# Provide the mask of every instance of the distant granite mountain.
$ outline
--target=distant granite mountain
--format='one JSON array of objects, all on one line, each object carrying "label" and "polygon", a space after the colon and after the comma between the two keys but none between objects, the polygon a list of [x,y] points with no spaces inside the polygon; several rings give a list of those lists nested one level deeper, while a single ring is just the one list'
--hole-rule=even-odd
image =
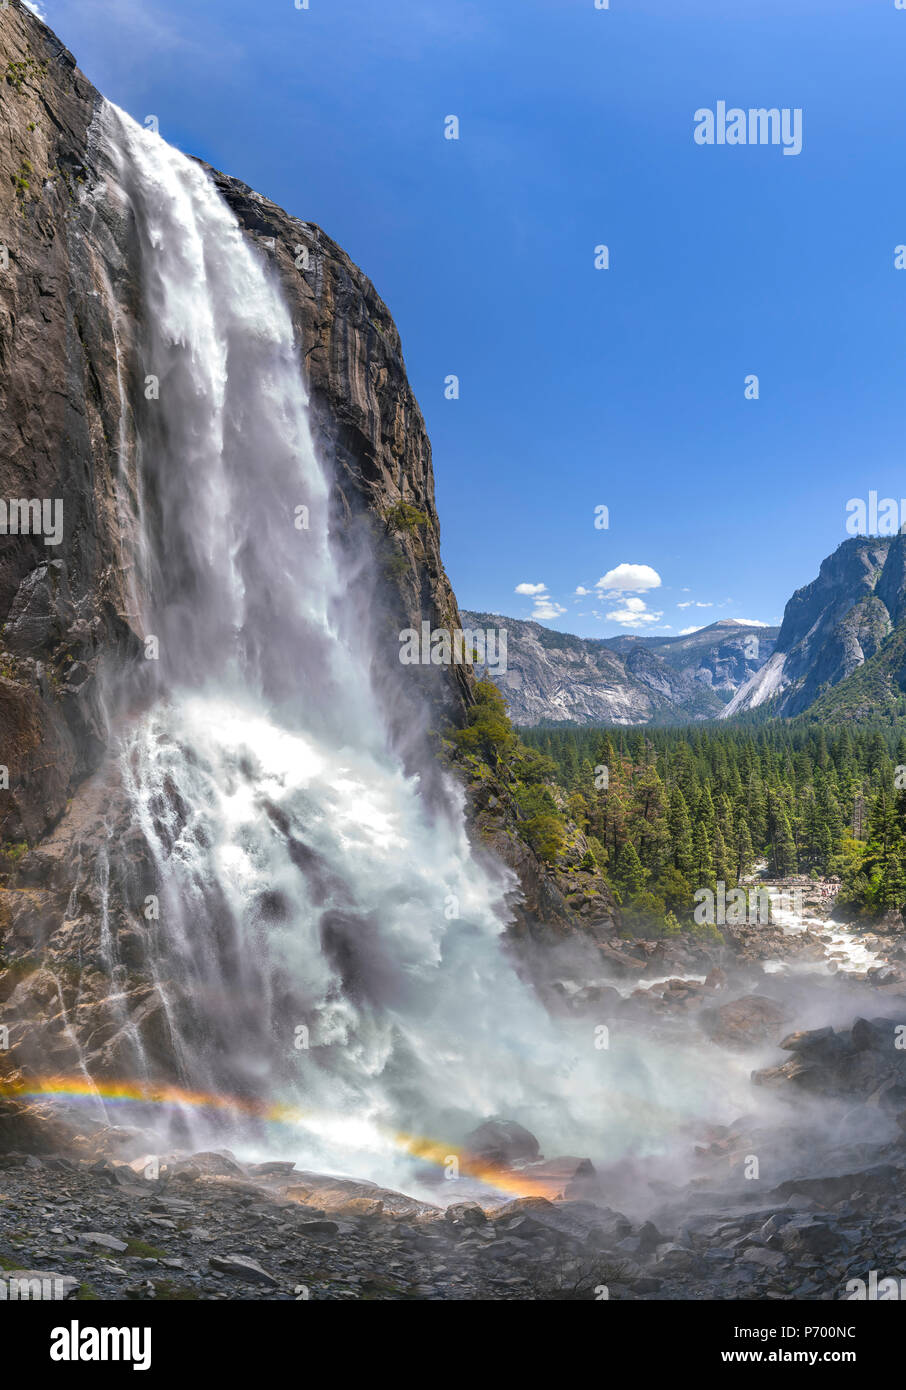
[{"label": "distant granite mountain", "polygon": [[845,541],[821,565],[817,579],[795,592],[786,607],[775,650],[767,662],[739,689],[722,713],[723,718],[764,706],[767,713],[788,717],[804,714],[829,721],[842,718],[865,718],[896,711],[906,689],[906,535],[890,537],[858,537]]},{"label": "distant granite mountain", "polygon": [[537,623],[492,614],[462,611],[463,626],[474,629],[505,626],[508,634],[507,672],[499,675],[476,666],[478,676],[491,675],[506,698],[512,722],[523,727],[541,723],[616,724],[663,723],[716,718],[742,685],[761,669],[773,652],[778,628],[759,628],[724,619],[694,633],[673,637],[620,636],[606,639],[586,639],[552,630]]}]

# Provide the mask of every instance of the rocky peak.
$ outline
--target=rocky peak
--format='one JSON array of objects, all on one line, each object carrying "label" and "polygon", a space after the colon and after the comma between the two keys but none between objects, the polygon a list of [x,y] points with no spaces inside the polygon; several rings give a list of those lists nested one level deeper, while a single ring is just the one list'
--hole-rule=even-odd
[{"label": "rocky peak", "polygon": [[649,637],[626,635],[603,639],[583,638],[543,627],[539,623],[474,612],[462,613],[467,627],[504,626],[508,633],[507,672],[488,672],[505,696],[513,722],[526,726],[544,722],[639,724],[716,717],[741,684],[764,665],[773,651],[778,629],[756,628],[727,619],[682,636]]},{"label": "rocky peak", "polygon": [[772,711],[789,717],[803,712],[827,689],[840,684],[876,655],[902,615],[904,586],[904,536],[890,537],[856,537],[845,541],[821,563],[817,578],[797,591],[787,603],[776,649],[765,668],[751,677],[725,709],[724,717],[772,702]]}]

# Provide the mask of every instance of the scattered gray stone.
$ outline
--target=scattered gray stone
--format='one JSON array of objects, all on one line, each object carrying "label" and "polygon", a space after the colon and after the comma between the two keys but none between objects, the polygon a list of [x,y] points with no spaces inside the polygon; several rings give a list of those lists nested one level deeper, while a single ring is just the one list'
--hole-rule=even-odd
[{"label": "scattered gray stone", "polygon": [[238,1255],[227,1255],[225,1256],[210,1256],[209,1261],[210,1266],[217,1271],[254,1282],[262,1282],[276,1287],[279,1282],[274,1276],[270,1274],[256,1261],[247,1257]]},{"label": "scattered gray stone", "polygon": [[127,1251],[128,1247],[127,1243],[104,1233],[96,1232],[80,1232],[78,1238],[79,1244],[106,1249],[116,1253],[123,1253]]}]

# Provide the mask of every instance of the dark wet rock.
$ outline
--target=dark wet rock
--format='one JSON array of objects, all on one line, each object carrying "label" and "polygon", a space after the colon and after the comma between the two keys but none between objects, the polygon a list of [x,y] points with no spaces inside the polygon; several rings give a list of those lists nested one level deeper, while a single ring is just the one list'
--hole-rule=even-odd
[{"label": "dark wet rock", "polygon": [[669,1242],[657,1248],[657,1267],[659,1272],[665,1274],[684,1274],[692,1270],[696,1262],[695,1252],[675,1243]]},{"label": "dark wet rock", "polygon": [[857,1052],[869,1050],[887,1055],[897,1050],[897,1023],[893,1020],[856,1018],[853,1023],[849,1036],[852,1049]]},{"label": "dark wet rock", "polygon": [[784,1265],[786,1257],[780,1252],[757,1246],[747,1245],[738,1252],[738,1258],[741,1263],[751,1263],[770,1270],[775,1270]]},{"label": "dark wet rock", "polygon": [[518,1163],[531,1162],[539,1157],[540,1147],[536,1138],[522,1126],[512,1121],[493,1119],[485,1122],[465,1136],[462,1149],[473,1159],[490,1164],[509,1166]]},{"label": "dark wet rock", "polygon": [[[906,1052],[897,1045],[897,1020],[856,1018],[850,1030],[821,1029],[811,1034],[792,1035],[796,1043],[790,1061],[752,1073],[755,1084],[782,1090],[804,1090],[815,1095],[855,1099],[892,1113],[900,1111],[906,1103]],[[790,1039],[784,1039],[783,1045],[789,1050]]]},{"label": "dark wet rock", "polygon": [[701,1025],[712,1041],[721,1046],[734,1050],[746,1050],[774,1040],[783,1024],[789,1021],[790,1012],[787,1006],[765,996],[753,995],[737,999],[701,1014]]},{"label": "dark wet rock", "polygon": [[906,1170],[891,1164],[879,1164],[858,1171],[832,1176],[810,1177],[791,1179],[779,1184],[771,1194],[784,1201],[797,1197],[810,1197],[825,1207],[832,1207],[859,1192],[871,1192],[881,1195],[896,1190],[906,1177]]},{"label": "dark wet rock", "polygon": [[840,1234],[826,1223],[807,1216],[801,1217],[796,1216],[784,1226],[779,1233],[780,1242],[784,1251],[818,1257],[826,1256],[837,1250],[842,1243]]},{"label": "dark wet rock", "polygon": [[584,1013],[593,1011],[596,1017],[603,1021],[608,1021],[620,1012],[624,1002],[623,997],[615,987],[601,983],[582,985],[576,985],[572,982],[558,980],[541,990],[542,994],[548,997],[555,1011],[565,1010],[569,1012]]},{"label": "dark wet rock", "polygon": [[454,1203],[447,1207],[444,1213],[444,1218],[448,1222],[470,1228],[480,1227],[486,1225],[488,1218],[482,1207],[474,1202]]},{"label": "dark wet rock", "polygon": [[35,1155],[14,1152],[12,1153],[0,1155],[0,1169],[18,1167],[26,1167],[34,1169],[38,1169],[42,1166],[40,1158]]},{"label": "dark wet rock", "polygon": [[778,1044],[781,1050],[792,1051],[806,1051],[812,1048],[822,1046],[836,1036],[832,1027],[824,1027],[819,1029],[796,1032],[788,1035]]},{"label": "dark wet rock", "polygon": [[[278,1173],[255,1174],[245,1181],[204,1174],[188,1188],[167,1177],[142,1183],[141,1197],[109,1183],[103,1162],[88,1162],[67,1168],[13,1166],[4,1170],[4,1222],[0,1229],[0,1260],[33,1269],[58,1269],[87,1288],[86,1296],[110,1299],[295,1300],[301,1288],[312,1300],[593,1299],[604,1285],[612,1298],[758,1298],[775,1286],[783,1297],[802,1287],[804,1297],[840,1297],[847,1275],[906,1257],[906,1167],[877,1160],[878,1146],[865,1146],[863,1165],[838,1177],[814,1175],[815,1150],[810,1150],[808,1176],[788,1180],[765,1196],[746,1184],[735,1203],[719,1190],[672,1189],[671,1206],[641,1225],[597,1202],[519,1198],[497,1207],[467,1200],[445,1210],[369,1184],[304,1173],[305,1190],[383,1204],[379,1217],[312,1218],[313,1205],[288,1196]],[[128,1254],[87,1243],[100,1226],[131,1242]],[[172,1165],[161,1155],[162,1174]]]},{"label": "dark wet rock", "polygon": [[514,1200],[491,1214],[496,1229],[519,1233],[522,1238],[559,1236],[570,1237],[581,1241],[612,1243],[631,1232],[631,1223],[621,1213],[583,1201],[553,1202],[543,1197],[527,1197]]},{"label": "dark wet rock", "polygon": [[664,1238],[652,1222],[648,1221],[642,1225],[637,1234],[638,1249],[640,1254],[650,1254],[655,1252],[660,1244],[665,1243]]},{"label": "dark wet rock", "polygon": [[188,1161],[191,1166],[203,1174],[226,1177],[246,1177],[247,1169],[227,1149],[218,1151],[205,1151],[193,1154]]}]

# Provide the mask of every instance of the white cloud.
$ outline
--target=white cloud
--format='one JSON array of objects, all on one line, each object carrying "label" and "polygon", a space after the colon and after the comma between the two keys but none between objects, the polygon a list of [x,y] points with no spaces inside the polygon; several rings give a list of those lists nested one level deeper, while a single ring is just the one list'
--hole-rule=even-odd
[{"label": "white cloud", "polygon": [[583,586],[581,585],[576,588],[575,593],[577,596],[582,597],[590,595],[591,591]]},{"label": "white cloud", "polygon": [[530,596],[540,595],[546,592],[547,588],[546,584],[542,583],[534,584],[535,583],[522,582],[517,585],[514,592],[519,595]]},{"label": "white cloud", "polygon": [[678,609],[684,609],[694,607],[702,609],[709,608],[714,606],[713,602],[685,601],[677,604]]},{"label": "white cloud", "polygon": [[595,588],[601,591],[607,591],[615,593],[633,593],[643,592],[660,587],[662,582],[657,572],[648,565],[622,563],[597,580]]},{"label": "white cloud", "polygon": [[534,608],[531,616],[534,621],[545,621],[553,619],[565,613],[567,609],[552,601],[547,595],[536,598]]},{"label": "white cloud", "polygon": [[40,19],[46,23],[47,21],[47,15],[34,0],[23,0],[24,6]]},{"label": "white cloud", "polygon": [[640,624],[658,623],[663,618],[663,612],[654,612],[648,609],[644,600],[634,597],[625,598],[623,607],[606,613],[607,619],[625,626],[634,626]]},{"label": "white cloud", "polygon": [[702,630],[702,626],[692,626],[680,629],[679,635],[688,635]]},{"label": "white cloud", "polygon": [[746,625],[758,627],[766,627],[770,625],[760,620],[745,619],[739,618],[735,618],[732,620],[742,625]]}]

